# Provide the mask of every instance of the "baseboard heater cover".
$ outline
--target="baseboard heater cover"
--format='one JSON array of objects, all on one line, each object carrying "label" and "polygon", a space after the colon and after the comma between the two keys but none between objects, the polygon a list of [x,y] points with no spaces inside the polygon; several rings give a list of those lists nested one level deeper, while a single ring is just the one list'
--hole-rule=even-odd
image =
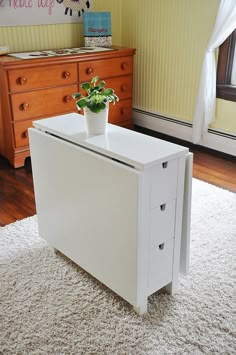
[{"label": "baseboard heater cover", "polygon": [[[134,124],[161,133],[193,143],[192,142],[192,123],[190,122],[178,120],[177,118],[169,117],[156,113],[143,110],[137,108],[133,108]],[[236,135],[210,128],[207,133],[203,138],[200,144],[202,146],[231,155],[236,156]]]}]

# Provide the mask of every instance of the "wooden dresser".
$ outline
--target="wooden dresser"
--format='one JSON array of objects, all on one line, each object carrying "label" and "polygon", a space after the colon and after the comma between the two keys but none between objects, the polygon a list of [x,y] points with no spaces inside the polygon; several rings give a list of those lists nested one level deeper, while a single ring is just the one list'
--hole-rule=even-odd
[{"label": "wooden dresser", "polygon": [[114,50],[98,52],[49,57],[44,58],[22,59],[9,56],[4,56],[0,57],[0,154],[8,159],[11,164],[16,168],[23,166],[26,157],[30,156],[28,134],[28,128],[32,126],[32,121],[48,117],[77,111],[74,101],[70,95],[80,90],[80,83],[86,81],[90,81],[93,76],[97,75],[106,81],[107,86],[114,88],[115,92],[119,96],[120,100],[115,106],[110,105],[109,122],[123,127],[132,128],[132,98],[133,76],[133,57],[135,53],[135,49],[129,48],[113,47]]}]

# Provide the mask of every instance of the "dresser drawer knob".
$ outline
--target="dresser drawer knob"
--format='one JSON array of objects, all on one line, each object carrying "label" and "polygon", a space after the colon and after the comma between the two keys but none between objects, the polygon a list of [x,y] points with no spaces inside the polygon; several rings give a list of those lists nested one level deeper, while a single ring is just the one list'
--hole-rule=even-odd
[{"label": "dresser drawer knob", "polygon": [[121,69],[124,70],[126,70],[128,66],[129,65],[125,62],[124,61],[121,65]]},{"label": "dresser drawer knob", "polygon": [[23,103],[21,106],[22,109],[24,110],[28,110],[29,108],[29,104],[27,103]]},{"label": "dresser drawer knob", "polygon": [[124,85],[121,85],[121,91],[124,92],[128,89],[127,88],[126,85],[122,84]]},{"label": "dresser drawer knob", "polygon": [[70,72],[66,71],[63,73],[63,76],[65,79],[70,78],[71,75]]},{"label": "dresser drawer knob", "polygon": [[125,109],[122,107],[120,110],[121,115],[124,115],[125,113]]},{"label": "dresser drawer knob", "polygon": [[69,95],[68,95],[64,97],[64,101],[66,102],[70,102],[72,99],[73,98]]},{"label": "dresser drawer knob", "polygon": [[160,207],[161,211],[165,211],[166,208],[166,204],[164,204],[160,205]]},{"label": "dresser drawer knob", "polygon": [[25,138],[28,138],[28,130],[27,130],[25,131],[24,131],[22,135],[24,139]]},{"label": "dresser drawer knob", "polygon": [[162,165],[163,168],[167,168],[168,164],[168,162],[163,162]]},{"label": "dresser drawer knob", "polygon": [[23,85],[27,83],[27,78],[25,77],[19,77],[21,78],[17,78],[19,79],[17,80],[20,85]]},{"label": "dresser drawer knob", "polygon": [[159,250],[163,250],[164,248],[164,244],[166,243],[163,243],[159,245]]},{"label": "dresser drawer knob", "polygon": [[93,73],[93,68],[87,68],[86,73],[90,75],[91,74]]}]

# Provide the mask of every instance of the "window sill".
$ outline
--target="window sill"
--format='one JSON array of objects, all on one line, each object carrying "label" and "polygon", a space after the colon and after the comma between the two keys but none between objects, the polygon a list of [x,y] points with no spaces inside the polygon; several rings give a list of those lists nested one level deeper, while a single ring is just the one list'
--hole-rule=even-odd
[{"label": "window sill", "polygon": [[219,98],[226,100],[232,101],[236,102],[236,86],[226,85],[222,85],[218,84],[216,90],[216,97]]}]

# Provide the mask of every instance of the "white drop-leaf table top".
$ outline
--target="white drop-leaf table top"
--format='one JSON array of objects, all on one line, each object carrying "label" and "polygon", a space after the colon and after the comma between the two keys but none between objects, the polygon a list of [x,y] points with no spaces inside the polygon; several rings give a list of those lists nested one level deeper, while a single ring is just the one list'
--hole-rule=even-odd
[{"label": "white drop-leaf table top", "polygon": [[76,113],[72,113],[63,115],[39,120],[33,122],[34,127],[43,131],[54,135],[70,142],[81,146],[111,158],[116,159],[124,163],[132,166],[138,170],[143,170],[156,164],[188,154],[188,148],[161,140],[147,135],[114,125],[108,124],[106,134],[92,136],[88,136],[86,132],[86,125],[84,116]]}]

